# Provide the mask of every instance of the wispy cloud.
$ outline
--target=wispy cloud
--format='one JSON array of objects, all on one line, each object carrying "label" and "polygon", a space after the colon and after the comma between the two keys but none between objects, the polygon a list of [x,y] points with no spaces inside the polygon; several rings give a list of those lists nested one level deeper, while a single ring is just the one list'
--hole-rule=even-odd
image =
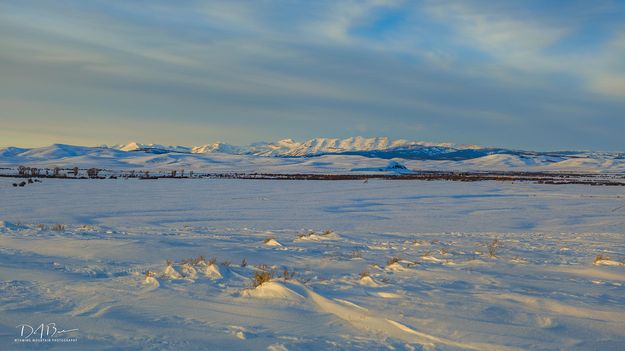
[{"label": "wispy cloud", "polygon": [[[535,2],[370,1],[258,2],[219,1],[147,2],[70,1],[0,2],[0,100],[22,102],[3,105],[0,120],[11,122],[14,137],[17,130],[28,131],[28,124],[48,122],[81,126],[95,143],[112,143],[110,129],[86,130],[95,120],[127,130],[148,122],[152,142],[202,143],[217,139],[239,143],[285,136],[304,138],[321,135],[346,136],[362,130],[373,135],[378,131],[396,137],[527,147],[574,147],[615,148],[622,144],[616,132],[593,132],[583,127],[591,120],[611,124],[614,130],[625,127],[620,111],[625,107],[625,40],[618,34],[624,8],[617,3],[590,6],[578,1],[562,10]],[[67,134],[50,128],[51,138],[68,139]],[[43,139],[31,135],[25,144],[41,144]],[[0,131],[1,142],[6,144],[6,132]],[[536,124],[551,132],[536,132]]]}]

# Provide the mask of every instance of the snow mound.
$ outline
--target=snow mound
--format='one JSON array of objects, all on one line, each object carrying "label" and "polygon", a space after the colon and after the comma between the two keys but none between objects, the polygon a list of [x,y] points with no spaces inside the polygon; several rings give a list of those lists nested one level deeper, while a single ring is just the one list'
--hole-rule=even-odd
[{"label": "snow mound", "polygon": [[276,240],[272,238],[270,239],[266,239],[263,243],[264,245],[269,246],[277,247],[284,246]]},{"label": "snow mound", "polygon": [[248,297],[271,299],[301,300],[304,298],[304,297],[281,283],[273,281],[269,281],[271,282],[266,282],[254,288],[241,291],[241,296]]},{"label": "snow mound", "polygon": [[380,297],[387,299],[393,299],[402,298],[402,295],[396,293],[390,292],[377,292],[376,294]]},{"label": "snow mound", "polygon": [[168,265],[165,269],[162,275],[163,277],[171,279],[182,279],[182,277],[180,273],[176,271],[174,267],[172,265]]},{"label": "snow mound", "polygon": [[209,265],[204,265],[201,269],[201,271],[204,275],[206,277],[213,280],[221,279],[223,277],[218,266],[215,264],[211,264]]},{"label": "snow mound", "polygon": [[146,276],[144,282],[144,284],[153,286],[154,287],[159,287],[160,285],[160,284],[156,278],[152,276]]},{"label": "snow mound", "polygon": [[604,259],[601,259],[595,260],[594,264],[596,265],[615,266],[624,266],[625,264],[624,262],[620,262],[608,258]]},{"label": "snow mound", "polygon": [[359,284],[364,286],[373,287],[378,287],[381,285],[375,281],[371,276],[363,276],[363,277],[359,279]]},{"label": "snow mound", "polygon": [[395,262],[391,264],[386,266],[385,269],[385,270],[389,271],[398,272],[405,271],[406,269],[406,268],[402,266],[399,262]]},{"label": "snow mound", "polygon": [[421,256],[421,258],[423,261],[434,262],[439,263],[444,261],[440,259],[431,255],[425,255]]}]

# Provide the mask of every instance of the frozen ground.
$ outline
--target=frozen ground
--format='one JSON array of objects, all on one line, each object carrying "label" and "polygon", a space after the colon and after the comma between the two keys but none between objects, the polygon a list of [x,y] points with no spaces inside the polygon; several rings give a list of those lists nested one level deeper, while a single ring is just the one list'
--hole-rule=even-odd
[{"label": "frozen ground", "polygon": [[[379,350],[622,350],[625,342],[625,223],[625,188],[489,182],[348,181],[190,180],[47,180],[20,188],[11,187],[12,179],[0,179],[0,246],[0,350],[44,349],[61,350]],[[55,336],[77,339],[76,343],[16,343],[20,323],[35,326],[54,322],[57,329],[80,329]],[[276,278],[252,290],[250,277],[262,269],[295,272],[293,279]],[[218,258],[215,266],[201,261],[184,265],[180,261],[200,255]],[[166,259],[174,260],[172,268],[166,269]],[[387,264],[391,257],[400,258],[397,263]],[[600,253],[605,259],[592,263]],[[155,277],[144,277],[149,269]]]}]

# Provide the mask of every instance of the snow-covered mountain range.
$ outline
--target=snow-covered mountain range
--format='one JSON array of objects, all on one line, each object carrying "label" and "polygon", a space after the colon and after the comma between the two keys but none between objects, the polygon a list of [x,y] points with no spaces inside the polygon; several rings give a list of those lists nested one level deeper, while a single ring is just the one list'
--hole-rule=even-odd
[{"label": "snow-covered mountain range", "polygon": [[[286,157],[306,157],[327,154],[337,154],[371,152],[402,152],[408,157],[412,154],[426,153],[432,155],[455,151],[460,149],[469,150],[483,149],[473,145],[462,145],[458,146],[448,143],[433,143],[403,140],[391,140],[386,137],[365,138],[361,137],[352,137],[347,139],[329,138],[316,138],[300,142],[290,139],[284,139],[274,142],[258,142],[243,146],[237,146],[220,142],[191,147],[181,146],[168,146],[157,144],[142,144],[134,142],[111,146],[110,148],[125,151],[142,151],[156,153],[164,153],[173,152],[209,154],[218,152],[223,153],[245,155]],[[106,145],[102,147],[108,148]]]},{"label": "snow-covered mountain range", "polygon": [[347,172],[362,169],[377,169],[386,167],[390,160],[396,160],[412,169],[444,170],[561,170],[603,172],[625,172],[625,153],[613,152],[568,151],[540,152],[477,146],[390,139],[385,137],[365,138],[361,136],[346,139],[328,138],[317,138],[300,142],[290,139],[285,139],[274,142],[258,142],[243,146],[232,145],[220,142],[198,146],[168,146],[156,144],[142,144],[134,142],[121,145],[91,147],[56,144],[46,147],[28,149],[12,147],[0,149],[0,166],[7,167],[19,165],[99,167],[118,168],[167,168],[208,169],[216,171],[282,171]]}]

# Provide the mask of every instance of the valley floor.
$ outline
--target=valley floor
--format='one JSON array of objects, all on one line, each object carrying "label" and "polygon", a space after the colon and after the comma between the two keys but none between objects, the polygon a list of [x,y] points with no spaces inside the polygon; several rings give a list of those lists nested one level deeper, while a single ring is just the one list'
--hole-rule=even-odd
[{"label": "valley floor", "polygon": [[[18,189],[11,186],[15,179],[0,178],[0,303],[0,350],[378,350],[623,350],[625,335],[625,187],[494,182],[388,181],[245,180],[241,179],[77,180],[47,179]],[[40,341],[33,335],[21,342],[19,325],[39,326],[43,323],[64,332],[53,336],[67,341]],[[274,279],[253,289],[251,277],[263,271],[274,273]]]}]

